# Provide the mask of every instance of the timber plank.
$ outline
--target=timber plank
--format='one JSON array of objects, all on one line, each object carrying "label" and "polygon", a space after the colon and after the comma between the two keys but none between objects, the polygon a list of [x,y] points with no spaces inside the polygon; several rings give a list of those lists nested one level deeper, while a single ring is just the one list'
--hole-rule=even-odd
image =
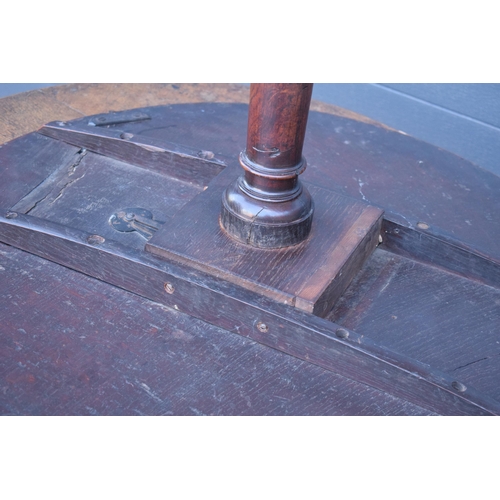
[{"label": "timber plank", "polygon": [[[125,233],[116,231],[109,223],[110,217],[119,210],[136,207],[145,208],[153,213],[154,220],[162,222],[171,217],[186,203],[202,190],[199,187],[179,181],[158,173],[92,153],[81,153],[79,160],[70,168],[64,166],[53,176],[15,205],[11,209],[89,232],[105,238],[123,242],[135,248],[143,248],[145,241],[136,231]],[[162,189],[154,189],[155,186],[162,186]]]},{"label": "timber plank", "polygon": [[[349,125],[341,121],[325,123],[321,130],[330,138],[315,153],[309,154],[307,138],[305,152],[311,166],[304,175],[313,174],[310,181],[319,185],[326,183],[338,191],[390,208],[393,219],[411,229],[419,222],[425,222],[431,237],[441,238],[467,251],[471,249],[488,260],[492,266],[498,265],[498,218],[493,217],[498,211],[497,183],[479,169],[447,153],[432,151],[411,143],[412,139],[385,135],[357,125]],[[454,400],[441,399],[442,407],[437,403],[440,393],[433,393],[430,387],[422,392],[413,378],[403,379],[400,372],[391,372],[386,358],[375,367],[367,360],[377,350],[369,343],[363,344],[368,333],[364,330],[359,337],[351,331],[349,339],[370,348],[366,358],[353,356],[351,351],[331,350],[332,339],[319,339],[306,329],[304,339],[303,321],[317,334],[329,329],[311,319],[281,311],[277,315],[274,306],[251,295],[245,306],[229,311],[231,300],[225,297],[222,302],[213,292],[214,281],[208,281],[187,272],[192,283],[175,282],[176,293],[163,301],[187,311],[190,304],[193,313],[214,323],[255,338],[270,346],[281,349],[325,367],[337,369],[368,384],[387,390],[392,386],[401,384],[396,393],[426,406],[450,412],[465,413],[471,410],[464,401],[463,407]],[[148,269],[142,279],[151,283],[138,283],[138,276],[132,276],[130,268],[117,264],[111,257],[85,248],[85,252],[68,244],[70,240],[58,241],[61,232],[70,235],[72,230],[57,231],[51,228],[41,237],[26,233],[22,244],[51,258],[55,255],[65,264],[90,268],[89,272],[105,279],[112,277],[119,286],[128,286],[132,282],[134,291],[159,300],[164,290],[154,280],[162,275]],[[472,377],[480,381],[480,367],[484,366],[488,374],[480,388],[499,400],[492,384],[498,379],[495,370],[496,350],[488,358],[479,348],[479,358],[457,358],[461,365],[450,365],[451,374],[458,376],[468,373],[467,385],[477,386]],[[286,325],[288,336],[271,334],[265,340],[250,330],[254,320],[246,309],[249,304],[253,315],[273,326]],[[489,346],[493,338],[489,324],[495,308],[485,309],[487,331],[486,340],[482,340],[482,315],[476,315],[477,324],[468,325],[479,332],[474,338],[480,347]],[[221,154],[234,154],[235,131],[229,143],[218,150]],[[443,326],[452,329],[459,321],[448,311],[445,315],[450,322]],[[198,147],[197,126],[192,126],[192,143],[187,142],[190,147]],[[203,133],[203,140],[209,142],[221,131],[214,129],[209,133]],[[336,169],[355,168],[355,174],[347,177]],[[443,350],[445,361],[450,352],[455,354],[451,343]],[[377,370],[386,368],[392,374],[385,379]],[[441,298],[446,309],[446,293],[453,299],[453,294],[448,288]],[[431,340],[425,338],[421,349],[430,349]],[[219,283],[219,289],[231,294],[231,288]],[[73,259],[83,257],[83,262],[71,262],[71,251],[75,251]],[[438,381],[444,386],[451,381],[444,377]],[[223,303],[222,317],[215,305]],[[183,126],[182,119],[176,123],[179,132]],[[401,290],[389,283],[387,290]],[[482,304],[474,293],[472,302]],[[19,235],[8,232],[14,242]],[[467,340],[460,340],[461,344],[468,350]],[[368,311],[369,295],[363,306]],[[187,120],[192,122],[192,114],[186,113]],[[422,151],[427,156],[423,159],[418,157]],[[263,307],[258,311],[254,305],[258,303]],[[457,305],[457,317],[463,313]],[[108,111],[100,108],[93,113]],[[178,292],[184,300],[178,302]],[[232,123],[231,132],[238,126]],[[427,383],[426,374],[421,384]],[[193,282],[201,286],[192,288]],[[422,368],[417,365],[416,374]],[[115,276],[120,271],[124,276]]]},{"label": "timber plank", "polygon": [[[500,336],[497,329],[500,319],[500,290],[456,275],[435,267],[423,264],[386,251],[379,247],[370,258],[333,309],[328,318],[360,333],[394,350],[459,377],[464,384],[480,385],[483,392],[499,400],[498,382],[500,378]],[[478,376],[483,364],[477,361],[490,360],[483,378]]]},{"label": "timber plank", "polygon": [[[426,233],[469,251],[473,251],[496,263],[500,262],[500,255],[497,244],[500,232],[500,220],[494,215],[500,212],[500,202],[496,193],[500,192],[500,178],[452,154],[407,136],[386,129],[328,114],[311,111],[305,140],[304,153],[309,165],[303,176],[305,181],[369,203],[385,209],[387,218],[408,228],[416,228],[419,222],[427,225]],[[218,156],[236,159],[239,151],[244,148],[248,106],[237,104],[204,103],[179,106],[172,105],[161,120],[159,130],[146,123],[129,124],[119,128],[129,133],[137,133],[200,149],[212,151]],[[92,113],[110,110],[95,108]],[[202,98],[190,94],[193,100]],[[153,117],[155,121],[160,119],[158,114]],[[106,92],[100,89],[100,98]],[[140,100],[131,104],[144,104]]]},{"label": "timber plank", "polygon": [[223,190],[241,173],[238,169],[228,168],[210,183],[207,189],[195,198],[153,236],[146,246],[147,251],[166,259],[188,265],[259,293],[278,301],[321,316],[328,312],[334,302],[341,294],[359,268],[377,244],[381,226],[382,210],[346,198],[314,186],[309,188],[315,204],[315,218],[309,238],[301,243],[290,247],[275,249],[261,249],[242,244],[230,237],[220,226],[219,217]]},{"label": "timber plank", "polygon": [[[163,173],[169,177],[203,187],[226,166],[223,162],[215,158],[212,152],[198,150],[190,150],[160,139],[153,140],[147,136],[128,133],[115,129],[103,128],[86,124],[79,126],[62,122],[53,122],[40,129],[40,133],[71,144],[84,148],[101,155],[126,162],[159,173]],[[138,111],[134,113],[118,113],[98,115],[96,121],[109,119],[118,121],[118,125],[122,125],[121,120],[125,122],[133,120],[134,115],[141,116],[149,116]]]},{"label": "timber plank", "polygon": [[153,258],[149,254],[126,247],[112,241],[96,241],[90,234],[29,216],[19,214],[15,217],[0,219],[0,233],[3,241],[74,269],[79,270],[106,282],[181,311],[210,323],[321,367],[402,398],[432,411],[447,415],[483,415],[500,414],[500,403],[470,387],[465,392],[457,389],[455,379],[444,373],[375,343],[365,336],[352,331],[342,335],[338,333],[338,325],[278,303],[222,280]]},{"label": "timber plank", "polygon": [[500,361],[500,345],[497,344],[489,353],[482,354],[480,358],[472,360],[465,364],[454,369],[453,373],[462,380],[464,380],[483,392],[500,401],[500,381],[499,369]]},{"label": "timber plank", "polygon": [[420,228],[412,229],[384,219],[383,226],[383,248],[408,258],[442,268],[467,278],[479,281],[496,288],[500,288],[500,266],[497,261],[481,254],[435,236]]},{"label": "timber plank", "polygon": [[0,192],[0,206],[9,208],[32,191],[58,168],[70,167],[77,157],[80,148],[57,141],[34,134],[0,146],[0,171],[2,182]]},{"label": "timber plank", "polygon": [[238,336],[177,311],[0,243],[0,273],[3,285],[0,294],[0,414],[5,415],[343,415],[427,415],[432,413],[415,405]]}]

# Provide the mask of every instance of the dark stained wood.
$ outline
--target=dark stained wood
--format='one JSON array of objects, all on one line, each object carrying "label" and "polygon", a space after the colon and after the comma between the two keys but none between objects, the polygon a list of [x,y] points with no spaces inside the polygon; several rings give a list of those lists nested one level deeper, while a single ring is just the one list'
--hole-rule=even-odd
[{"label": "dark stained wood", "polygon": [[[137,136],[115,128],[111,129],[79,124],[74,125],[61,122],[54,122],[43,127],[38,131],[42,134],[111,158],[125,161],[131,164],[152,170],[157,173],[164,173],[170,177],[201,187],[206,186],[210,180],[222,170],[225,166],[224,162],[215,158],[214,152],[209,151],[195,150],[145,136]],[[134,123],[133,116],[144,114],[137,110],[135,112],[113,113],[113,121],[109,121],[111,125],[122,125],[126,123]],[[87,121],[92,123],[93,118],[97,123],[100,118],[105,121],[107,114],[96,117],[88,117]]]},{"label": "dark stained wood", "polygon": [[375,343],[365,336],[352,331],[338,333],[338,325],[280,304],[221,280],[160,261],[146,254],[111,241],[100,241],[87,233],[25,215],[7,219],[0,216],[0,233],[3,241],[74,269],[82,271],[99,279],[215,325],[301,359],[406,400],[437,413],[449,415],[479,415],[500,414],[500,404],[469,386],[465,392],[456,389],[456,379]]},{"label": "dark stained wood", "polygon": [[[384,208],[388,220],[415,230],[419,221],[430,225],[425,233],[439,238],[455,246],[475,253],[495,262],[500,262],[500,219],[494,215],[500,212],[500,202],[496,193],[500,192],[500,178],[452,154],[402,134],[365,123],[328,114],[311,111],[308,120],[308,132],[305,139],[304,154],[308,160],[308,167],[303,175],[304,181],[333,190],[341,194]],[[249,107],[239,104],[204,103],[170,107],[165,121],[161,122],[162,130],[152,130],[145,122],[120,126],[123,131],[163,139],[173,143],[180,143],[192,149],[214,150],[215,155],[227,163],[236,164],[239,151],[244,147]]]},{"label": "dark stained wood", "polygon": [[[142,248],[136,233],[114,234],[107,220],[108,207],[99,207],[99,199],[106,198],[109,208],[123,196],[157,204],[158,197],[134,194],[132,184],[111,200],[104,195],[85,201],[95,190],[105,193],[106,173],[118,173],[127,179],[138,179],[146,170],[75,148],[68,157],[56,151],[57,163],[42,167],[43,176],[30,175],[32,157],[41,154],[43,147],[30,149],[29,140],[0,147],[0,164],[4,170],[17,161],[21,178],[11,177],[0,189],[4,202],[0,232],[4,241],[109,282],[98,285],[122,295],[123,302],[111,301],[109,311],[100,292],[93,303],[86,298],[74,302],[68,296],[78,296],[80,281],[56,293],[58,281],[50,281],[53,272],[60,281],[67,269],[58,274],[49,262],[36,260],[36,272],[31,272],[24,260],[32,257],[15,250],[14,260],[20,263],[10,272],[10,265],[0,264],[0,277],[10,286],[23,286],[12,304],[12,288],[1,298],[11,320],[3,321],[1,340],[6,339],[5,365],[13,376],[13,384],[2,385],[2,392],[10,395],[0,401],[18,405],[13,413],[22,413],[32,402],[42,408],[41,395],[53,394],[46,411],[57,412],[57,407],[70,411],[70,400],[57,399],[57,394],[67,395],[64,383],[72,378],[71,366],[78,366],[79,355],[86,366],[92,365],[91,357],[85,357],[80,346],[73,351],[70,364],[60,365],[58,359],[44,357],[43,346],[50,346],[51,334],[42,335],[39,345],[28,345],[35,356],[28,359],[34,365],[56,367],[48,379],[47,372],[40,372],[43,383],[21,395],[33,379],[17,364],[13,349],[23,346],[23,332],[12,329],[33,317],[33,323],[59,332],[54,338],[54,356],[60,354],[69,328],[56,309],[71,322],[71,316],[88,330],[94,329],[97,340],[104,336],[90,315],[117,322],[119,327],[105,325],[119,345],[109,344],[108,354],[127,343],[127,332],[140,337],[149,328],[138,318],[150,318],[151,311],[133,300],[190,313],[192,319],[176,324],[181,333],[201,318],[241,340],[245,337],[300,359],[304,364],[355,380],[354,385],[332,382],[340,389],[334,394],[344,409],[355,399],[355,413],[363,413],[361,398],[365,396],[368,406],[380,396],[366,390],[367,385],[440,414],[499,414],[498,354],[495,335],[499,315],[498,289],[483,284],[497,285],[499,228],[498,178],[454,156],[395,132],[311,112],[304,150],[310,165],[304,175],[310,185],[352,196],[388,209],[384,247],[404,254],[407,258],[377,250],[335,308],[343,304],[338,324],[313,316],[195,270],[163,262],[139,250]],[[159,128],[146,123],[117,123],[108,127],[109,131],[140,135],[142,139],[177,142],[194,151],[211,151],[232,169],[243,146],[247,111],[245,106],[228,104],[170,106]],[[161,363],[156,363],[154,373],[140,363],[147,359],[149,344],[143,339],[137,341],[133,366],[148,377],[126,396],[116,381],[120,378],[120,364],[109,354],[110,375],[79,393],[80,401],[92,401],[92,394],[105,393],[104,413],[125,413],[123,408],[133,408],[138,394],[155,402],[142,383],[157,396],[157,386],[154,385]],[[181,415],[185,400],[200,401],[200,394],[212,391],[218,381],[208,372],[185,368],[205,354],[206,367],[224,350],[220,342],[213,349],[200,346],[199,355],[181,346],[175,348],[175,361],[169,374],[183,382],[171,394]],[[95,108],[85,115],[120,109],[119,103],[128,100],[127,109],[145,105],[146,96],[131,104],[133,86],[124,86],[124,93],[106,97],[112,86],[79,86],[73,93],[67,88],[50,96],[78,110],[80,105]],[[169,216],[182,209],[182,205],[199,192],[199,188],[176,195],[173,180],[171,192],[163,193]],[[243,413],[252,384],[245,385],[240,399],[233,394],[220,405],[226,414]],[[138,319],[127,329],[119,304],[137,305]],[[318,405],[324,386],[314,385],[314,374],[304,394]],[[64,166],[76,172],[85,165],[91,175],[73,183]],[[383,407],[380,413],[405,413],[403,402]],[[17,207],[30,213],[10,219],[3,217],[22,198]],[[283,365],[269,365],[265,359],[256,369],[269,373]],[[183,89],[162,86],[155,99]],[[53,309],[48,310],[40,299],[53,297]],[[9,117],[9,110],[0,116],[0,129]],[[182,392],[180,387],[198,387],[200,392]],[[160,413],[164,407],[159,403],[150,413]],[[363,396],[346,396],[350,388]],[[152,172],[151,180],[168,177]],[[305,405],[297,409],[298,413],[311,412]],[[463,278],[435,266],[446,266]],[[17,147],[7,166],[3,161]],[[358,317],[354,332],[348,323]],[[400,314],[393,312],[387,317],[391,303]],[[203,408],[218,408],[213,401]],[[241,402],[231,406],[231,396]],[[113,400],[121,410],[111,410]],[[212,380],[205,386],[200,379]],[[427,256],[428,248],[437,254]]]},{"label": "dark stained wood", "polygon": [[[24,137],[5,145],[0,146],[0,169],[1,173],[0,206],[9,208],[23,197],[27,195],[50,176],[57,167],[62,168],[68,167],[77,159],[80,148],[72,146],[38,135],[32,135],[28,137]],[[21,158],[25,159],[19,162]]]},{"label": "dark stained wood", "polygon": [[500,376],[498,366],[500,362],[500,351],[498,344],[488,353],[482,354],[481,357],[470,361],[465,364],[454,369],[453,373],[458,378],[475,387],[482,392],[497,400],[500,400],[500,389],[499,378]]},{"label": "dark stained wood", "polygon": [[298,165],[302,159],[302,152],[313,85],[298,83],[294,84],[252,84],[250,90],[250,97],[246,153],[250,161],[268,168],[288,168]]},{"label": "dark stained wood", "polygon": [[[500,338],[498,334],[498,326],[500,322],[500,290],[386,251],[379,247],[369,259],[343,296],[336,304],[329,318],[385,346],[457,377],[466,385],[472,385],[494,398],[499,399],[500,363]],[[483,379],[473,372],[481,369],[484,361],[488,366]]]},{"label": "dark stained wood", "polygon": [[426,225],[422,228],[410,228],[385,219],[383,226],[383,235],[384,247],[392,252],[446,269],[462,276],[477,280],[500,289],[500,266],[497,262],[478,253],[452,243],[441,237],[437,237],[427,232]]},{"label": "dark stained wood", "polygon": [[0,274],[3,280],[0,295],[0,415],[353,415],[426,415],[432,413],[422,408],[231,333],[164,306],[0,243]]},{"label": "dark stained wood", "polygon": [[479,254],[500,264],[500,216],[500,177],[477,166],[455,155],[409,136],[366,124],[329,115],[310,112],[304,149],[309,165],[303,176],[304,181],[323,186],[327,185],[341,193],[383,208],[388,219],[403,226],[415,229],[420,221],[428,226],[426,233],[447,241],[456,246]]},{"label": "dark stained wood", "polygon": [[[197,186],[179,181],[159,173],[141,168],[96,154],[85,151],[75,156],[69,165],[64,164],[26,196],[10,208],[14,211],[25,213],[92,233],[98,232],[100,236],[122,242],[134,247],[143,249],[145,241],[138,233],[122,233],[115,230],[109,223],[111,216],[119,210],[130,207],[147,207],[152,213],[155,220],[162,222],[171,217],[187,202],[202,190]],[[161,190],[153,189],[154,186],[162,186]]]},{"label": "dark stained wood", "polygon": [[306,163],[302,155],[302,151],[313,84],[273,84],[251,84],[246,150],[240,153],[240,162],[245,174],[229,185],[222,195],[221,225],[229,235],[244,244],[260,248],[283,248],[297,244],[305,240],[310,233],[314,209],[314,204],[307,190],[301,183],[298,177],[306,168]]},{"label": "dark stained wood", "polygon": [[277,249],[261,249],[240,243],[227,236],[220,226],[218,217],[222,192],[238,172],[228,168],[213,181],[204,192],[196,197],[154,235],[146,247],[147,251],[172,261],[188,265],[259,293],[278,301],[321,316],[327,313],[377,244],[381,228],[382,210],[352,200],[314,186],[311,191],[316,201],[316,220],[310,236],[306,241],[292,247]]}]

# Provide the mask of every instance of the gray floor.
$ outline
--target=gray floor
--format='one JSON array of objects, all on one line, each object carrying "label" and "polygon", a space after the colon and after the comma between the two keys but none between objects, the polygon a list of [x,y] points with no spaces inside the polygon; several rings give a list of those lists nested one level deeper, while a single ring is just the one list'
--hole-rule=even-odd
[{"label": "gray floor", "polygon": [[500,84],[315,84],[313,98],[347,108],[379,121],[419,139],[454,153],[500,176]]},{"label": "gray floor", "polygon": [[[313,98],[352,110],[386,124],[424,141],[454,153],[500,176],[500,84],[321,84],[315,84]],[[10,83],[0,85],[0,98],[6,96],[39,88],[56,85],[52,83]]]}]

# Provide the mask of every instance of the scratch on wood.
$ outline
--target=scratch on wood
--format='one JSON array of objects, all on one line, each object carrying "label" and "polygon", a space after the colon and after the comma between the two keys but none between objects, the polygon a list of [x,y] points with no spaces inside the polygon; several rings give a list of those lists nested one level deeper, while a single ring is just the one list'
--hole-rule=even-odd
[{"label": "scratch on wood", "polygon": [[453,372],[471,365],[477,363],[491,358],[500,355],[500,353],[497,353],[492,356],[487,356],[473,361],[460,366],[452,370],[452,372]]},{"label": "scratch on wood", "polygon": [[[50,186],[53,181],[64,171],[69,177],[73,175],[87,153],[87,149],[82,149],[76,154],[76,158],[69,165],[64,167],[64,169],[58,169],[40,183],[11,209],[13,210],[28,214],[38,207],[43,202],[53,194],[53,189],[50,189],[45,195],[38,199],[34,198],[40,188],[43,192],[45,186]],[[56,200],[60,198],[67,187],[84,177],[85,173],[78,178],[66,182],[60,189],[59,194],[49,203],[53,204]],[[37,196],[41,196],[39,192]]]},{"label": "scratch on wood", "polygon": [[85,176],[84,172],[81,177],[72,180],[64,184],[61,189],[59,193],[50,203],[50,204],[54,204],[56,201],[62,197],[64,193],[67,189],[69,187],[73,184],[79,180],[80,180]]},{"label": "scratch on wood", "polygon": [[140,382],[136,380],[136,382],[142,390],[143,390],[152,398],[156,401],[163,404],[165,402],[157,396],[151,389],[148,385],[142,382]]}]

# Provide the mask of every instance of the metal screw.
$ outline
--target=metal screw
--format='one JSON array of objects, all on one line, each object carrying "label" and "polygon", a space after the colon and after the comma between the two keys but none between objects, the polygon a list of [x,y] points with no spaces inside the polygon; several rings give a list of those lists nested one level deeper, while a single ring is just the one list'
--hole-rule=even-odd
[{"label": "metal screw", "polygon": [[426,230],[429,229],[430,226],[427,223],[423,222],[418,222],[417,225],[418,228]]},{"label": "metal screw", "polygon": [[213,152],[204,150],[202,150],[197,153],[199,157],[205,159],[209,160],[214,158],[215,156],[215,154]]},{"label": "metal screw", "polygon": [[96,246],[102,244],[105,240],[106,239],[101,236],[97,235],[91,235],[87,238],[87,242],[91,245]]},{"label": "metal screw", "polygon": [[175,289],[173,285],[170,283],[168,282],[164,284],[164,288],[167,293],[169,294],[173,294]]},{"label": "metal screw", "polygon": [[102,122],[106,120],[106,118],[101,116],[102,117],[98,117],[97,120],[97,121]]},{"label": "metal screw", "polygon": [[132,139],[134,136],[133,134],[124,132],[120,136],[121,139],[128,140]]},{"label": "metal screw", "polygon": [[266,333],[269,331],[269,327],[264,323],[262,322],[260,322],[256,324],[258,330],[262,333]]},{"label": "metal screw", "polygon": [[19,215],[15,212],[7,212],[5,216],[8,219],[13,219],[17,217]]},{"label": "metal screw", "polygon": [[337,337],[338,337],[342,339],[346,339],[349,337],[349,333],[346,329],[342,328],[338,328],[335,333]]},{"label": "metal screw", "polygon": [[467,389],[467,387],[463,384],[457,381],[453,381],[451,385],[456,391],[461,392],[461,393],[466,391]]}]

